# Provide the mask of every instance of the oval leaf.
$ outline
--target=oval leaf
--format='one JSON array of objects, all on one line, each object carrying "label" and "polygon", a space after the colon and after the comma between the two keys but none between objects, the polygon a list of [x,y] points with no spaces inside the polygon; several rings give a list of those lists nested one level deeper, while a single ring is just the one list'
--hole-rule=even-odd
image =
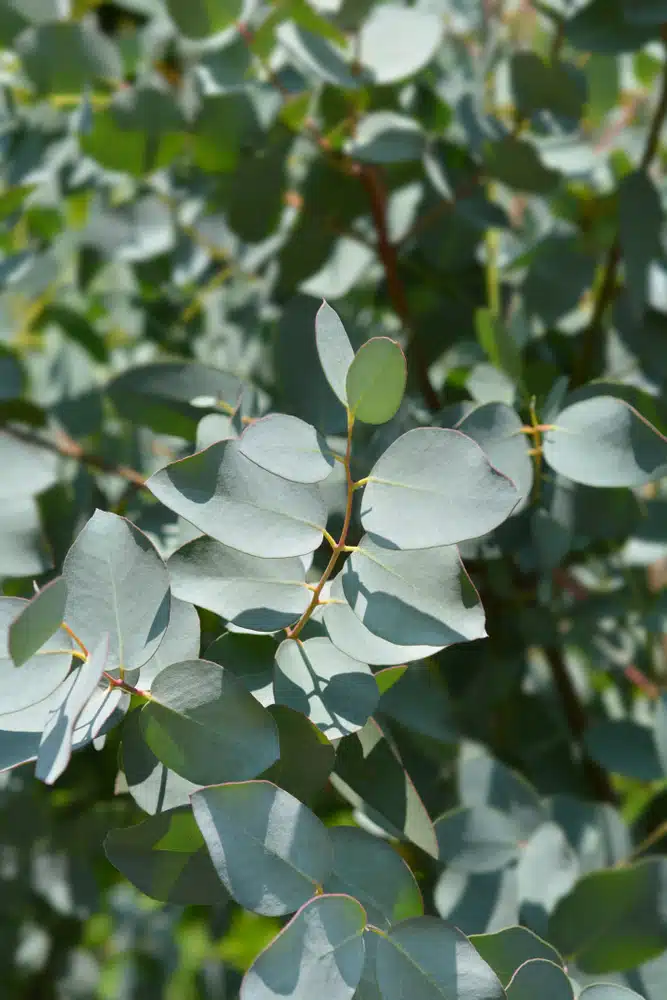
[{"label": "oval leaf", "polygon": [[369,424],[382,424],[390,420],[399,408],[404,394],[407,376],[406,360],[402,350],[396,342],[386,337],[378,337],[370,340],[363,344],[355,356],[346,376],[346,392],[349,410],[353,417]]},{"label": "oval leaf", "polygon": [[277,413],[264,417],[248,426],[241,436],[239,446],[241,453],[263,469],[288,480],[307,484],[319,482],[327,478],[336,463],[322,435],[311,425],[296,417]]},{"label": "oval leaf", "polygon": [[487,806],[479,805],[472,807],[460,807],[441,816],[435,823],[441,861],[451,869],[467,873],[481,873],[494,871],[505,867],[517,859],[519,854],[520,833],[511,818]]},{"label": "oval leaf", "polygon": [[319,998],[330,1000],[351,1000],[362,975],[364,960],[364,942],[363,935],[366,924],[366,914],[357,900],[343,894],[316,897],[304,906],[253,963],[242,982],[239,1000],[274,1000],[278,996],[283,1000],[313,1000]]},{"label": "oval leaf", "polygon": [[143,736],[154,753],[167,767],[196,784],[203,785],[245,780],[255,777],[271,765],[279,755],[278,735],[273,719],[232,674],[216,664],[201,660],[194,660],[171,665],[158,675],[153,685],[150,702],[143,709],[141,719]]},{"label": "oval leaf", "polygon": [[347,406],[346,383],[347,373],[354,359],[354,351],[338,314],[324,301],[317,313],[315,323],[317,352],[327,381],[342,404]]},{"label": "oval leaf", "polygon": [[511,481],[492,466],[477,443],[459,432],[437,428],[416,428],[403,435],[391,444],[371,470],[361,503],[361,519],[365,530],[401,548],[419,549],[452,544],[487,533],[507,518],[519,500],[518,492]]},{"label": "oval leaf", "polygon": [[334,856],[326,827],[308,808],[287,792],[266,781],[251,781],[207,788],[192,794],[192,808],[219,877],[233,898],[246,909],[265,915],[276,916],[296,911],[321,890],[321,884],[331,869]]}]

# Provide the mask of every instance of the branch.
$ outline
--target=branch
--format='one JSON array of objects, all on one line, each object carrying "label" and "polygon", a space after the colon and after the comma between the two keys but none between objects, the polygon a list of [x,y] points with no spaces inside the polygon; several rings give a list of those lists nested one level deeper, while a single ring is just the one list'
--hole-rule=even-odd
[{"label": "branch", "polygon": [[414,335],[405,288],[399,274],[397,247],[390,241],[387,223],[387,194],[378,168],[370,165],[360,164],[358,175],[368,195],[372,216],[377,238],[377,248],[384,270],[389,298],[409,337],[408,347],[415,361],[420,387],[429,409],[437,411],[440,407],[440,400],[428,377],[428,369]]},{"label": "branch", "polygon": [[111,463],[102,457],[85,451],[82,446],[63,431],[57,431],[54,439],[47,439],[33,433],[12,426],[4,425],[0,430],[19,441],[39,447],[63,457],[74,459],[101,472],[118,476],[139,489],[145,487],[146,480],[139,472],[128,466]]},{"label": "branch", "polygon": [[[576,365],[572,383],[573,387],[581,386],[587,381],[601,338],[604,318],[615,296],[619,269],[622,258],[620,240],[618,234],[606,255],[602,279],[599,286],[593,309],[592,317],[583,335],[582,351]],[[664,62],[658,101],[653,114],[643,153],[639,165],[639,170],[648,171],[657,154],[661,132],[667,117],[667,24],[662,31],[662,36],[665,43]]]}]

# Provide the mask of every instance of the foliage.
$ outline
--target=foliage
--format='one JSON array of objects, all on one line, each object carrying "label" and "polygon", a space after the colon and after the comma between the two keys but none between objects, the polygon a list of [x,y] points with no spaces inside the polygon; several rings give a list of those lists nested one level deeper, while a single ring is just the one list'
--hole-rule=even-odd
[{"label": "foliage", "polygon": [[0,0],[3,167],[0,194],[0,915],[0,980],[6,1000],[403,1000],[662,1000],[667,994],[667,666],[665,643],[667,260],[664,237],[667,4],[664,0],[515,0]]}]

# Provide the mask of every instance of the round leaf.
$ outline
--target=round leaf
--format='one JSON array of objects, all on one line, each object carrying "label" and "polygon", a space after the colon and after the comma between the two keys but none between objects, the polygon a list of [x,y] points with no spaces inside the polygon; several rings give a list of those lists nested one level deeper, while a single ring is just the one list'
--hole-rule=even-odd
[{"label": "round leaf", "polygon": [[188,38],[197,39],[204,39],[223,30],[232,24],[240,17],[243,7],[243,0],[167,0],[167,8],[172,19],[180,32]]},{"label": "round leaf", "polygon": [[532,959],[542,959],[563,966],[559,955],[551,946],[525,927],[513,926],[494,933],[473,935],[470,940],[484,959],[494,970],[504,986],[508,984],[520,966]]},{"label": "round leaf", "polygon": [[8,645],[10,654],[16,666],[20,666],[30,659],[61,626],[64,616],[67,592],[65,582],[61,576],[47,583],[25,606],[9,627]]},{"label": "round leaf", "polygon": [[518,858],[520,837],[518,829],[511,819],[498,811],[482,805],[471,807],[461,807],[448,812],[436,820],[435,828],[438,839],[440,860],[451,869],[468,873],[482,873],[494,871],[507,866]]},{"label": "round leaf", "polygon": [[392,2],[375,7],[362,26],[359,36],[359,59],[364,69],[368,72],[375,83],[384,85],[394,83],[411,76],[427,65],[436,53],[442,41],[444,22],[436,13],[410,8],[403,4]]},{"label": "round leaf", "polygon": [[370,340],[363,344],[357,353],[347,373],[346,382],[347,405],[353,417],[369,424],[382,424],[390,420],[399,408],[405,389],[407,374],[405,357],[399,345],[389,338],[379,337]]},{"label": "round leaf", "polygon": [[459,432],[437,428],[417,428],[407,432],[391,444],[371,470],[362,500],[361,517],[364,529],[401,548],[416,549],[452,544],[487,533],[509,516],[519,499],[518,491],[510,480],[491,465],[478,444]]},{"label": "round leaf", "polygon": [[67,676],[71,666],[73,644],[70,636],[61,628],[53,635],[18,669],[15,665],[9,652],[9,630],[13,622],[28,606],[29,602],[21,598],[3,597],[0,601],[0,721],[5,714],[18,712],[40,702],[55,691]]},{"label": "round leaf", "polygon": [[518,969],[507,987],[507,1000],[533,1000],[538,997],[542,1000],[575,1000],[572,985],[568,977],[561,967],[553,962],[542,959],[534,959],[526,962]]},{"label": "round leaf", "polygon": [[276,916],[296,911],[317,893],[331,868],[333,859],[332,847],[326,828],[308,808],[287,792],[266,781],[251,781],[206,788],[192,794],[192,805],[195,818],[203,835],[218,875],[232,897],[246,909],[265,915]]}]

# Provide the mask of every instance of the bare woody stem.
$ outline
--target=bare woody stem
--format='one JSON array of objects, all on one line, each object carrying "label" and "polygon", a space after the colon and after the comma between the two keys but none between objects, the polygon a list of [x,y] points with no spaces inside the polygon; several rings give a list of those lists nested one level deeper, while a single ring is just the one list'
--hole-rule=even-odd
[{"label": "bare woody stem", "polygon": [[314,588],[309,605],[299,620],[293,627],[286,630],[289,639],[297,639],[299,635],[311,617],[320,602],[321,592],[334,570],[342,553],[346,550],[346,543],[351,523],[354,498],[355,483],[351,474],[351,454],[354,419],[353,415],[348,410],[348,421],[346,450],[344,462],[346,475],[347,493],[344,521],[339,539],[334,546],[329,560],[320,579]]}]

